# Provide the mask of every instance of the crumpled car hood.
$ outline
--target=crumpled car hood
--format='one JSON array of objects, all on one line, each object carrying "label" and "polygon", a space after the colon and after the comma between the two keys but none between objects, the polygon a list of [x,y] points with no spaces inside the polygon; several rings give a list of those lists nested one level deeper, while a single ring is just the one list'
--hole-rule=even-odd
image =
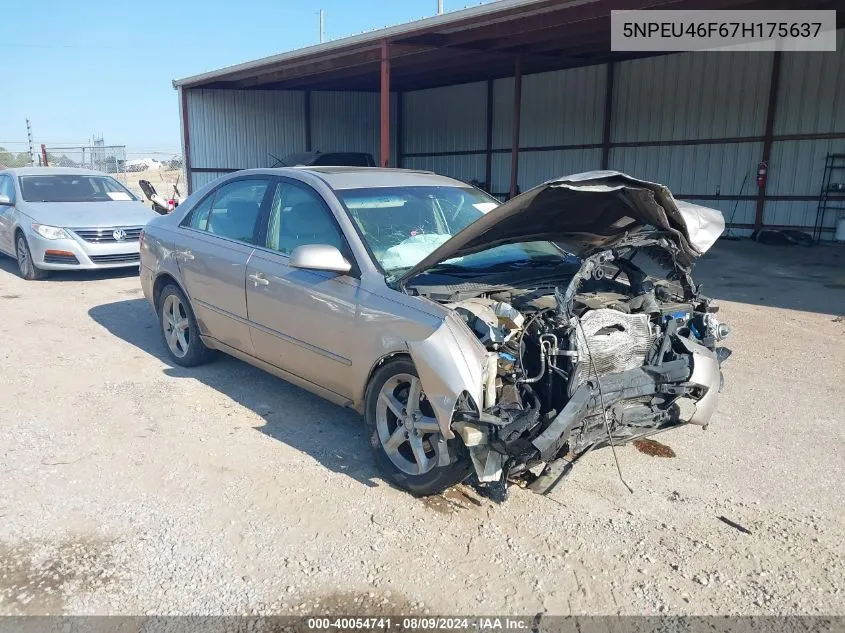
[{"label": "crumpled car hood", "polygon": [[535,241],[559,242],[564,248],[581,257],[622,244],[624,240],[639,234],[656,234],[664,236],[677,247],[676,262],[687,266],[712,246],[724,230],[724,218],[718,210],[676,200],[664,185],[637,179],[617,171],[592,171],[567,176],[544,183],[512,199],[486,214],[440,246],[396,281],[401,284],[440,262],[506,244]]}]

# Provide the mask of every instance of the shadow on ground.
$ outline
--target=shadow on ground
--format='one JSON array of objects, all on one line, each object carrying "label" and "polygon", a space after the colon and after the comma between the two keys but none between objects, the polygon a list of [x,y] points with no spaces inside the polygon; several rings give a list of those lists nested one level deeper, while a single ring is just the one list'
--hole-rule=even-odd
[{"label": "shadow on ground", "polygon": [[308,454],[332,471],[344,474],[369,487],[375,487],[377,474],[361,418],[356,412],[337,406],[248,364],[223,354],[210,364],[186,369],[171,363],[161,340],[156,317],[145,299],[130,299],[93,307],[89,311],[90,317],[114,335],[167,364],[164,374],[176,378],[189,378],[200,381],[262,417],[266,424],[255,428],[266,435]]},{"label": "shadow on ground", "polygon": [[[355,412],[335,406],[314,395],[229,356],[221,355],[216,362],[201,367],[184,368],[171,364],[159,333],[157,320],[146,300],[138,298],[97,306],[89,310],[89,316],[113,334],[169,365],[164,372],[167,376],[199,380],[262,417],[266,421],[257,430],[308,454],[333,471],[345,474],[366,486],[375,486],[373,479],[377,476],[360,416]],[[695,280],[704,285],[704,293],[716,299],[835,315],[845,314],[845,247],[832,245],[812,248],[768,246],[747,240],[735,241],[721,240],[700,262],[695,271]],[[103,271],[94,273],[63,273],[54,279],[95,279],[130,273]],[[15,261],[0,260],[1,268],[14,270]]]},{"label": "shadow on ground", "polygon": [[693,273],[694,281],[703,284],[703,294],[722,300],[834,315],[845,315],[845,246],[832,244],[813,247],[764,245],[750,240],[728,240],[722,239],[699,261]]}]

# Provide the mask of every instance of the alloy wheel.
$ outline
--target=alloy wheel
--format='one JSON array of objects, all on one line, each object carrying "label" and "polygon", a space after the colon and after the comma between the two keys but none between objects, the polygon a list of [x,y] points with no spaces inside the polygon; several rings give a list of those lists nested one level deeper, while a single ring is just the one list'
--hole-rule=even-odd
[{"label": "alloy wheel", "polygon": [[385,382],[380,391],[376,408],[376,425],[379,439],[386,454],[396,467],[406,473],[413,475],[422,475],[432,470],[438,463],[442,437],[439,426],[429,402],[421,389],[419,377],[402,373],[393,376]]},{"label": "alloy wheel", "polygon": [[164,299],[161,319],[166,341],[171,352],[179,358],[185,357],[188,352],[191,338],[190,323],[185,307],[177,295],[171,294]]},{"label": "alloy wheel", "polygon": [[26,242],[24,236],[19,236],[17,243],[17,258],[19,269],[23,277],[27,278],[32,275],[32,269],[33,265],[31,260]]}]

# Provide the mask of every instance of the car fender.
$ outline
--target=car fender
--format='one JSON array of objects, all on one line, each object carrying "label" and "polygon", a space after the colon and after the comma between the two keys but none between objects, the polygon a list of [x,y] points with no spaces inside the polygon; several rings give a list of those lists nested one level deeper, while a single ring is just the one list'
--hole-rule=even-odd
[{"label": "car fender", "polygon": [[443,436],[448,440],[454,437],[451,424],[458,399],[465,393],[471,397],[473,406],[478,408],[482,400],[487,354],[486,349],[455,313],[449,311],[440,325],[431,335],[421,341],[407,341],[408,349],[420,378],[422,389],[432,406]]},{"label": "car fender", "polygon": [[143,244],[141,249],[140,260],[143,272],[144,267],[150,271],[149,275],[153,282],[147,299],[153,304],[153,308],[156,309],[153,289],[163,275],[167,275],[174,279],[186,297],[189,297],[181,283],[181,275],[172,242],[168,239],[166,231],[156,230],[151,230],[149,225],[145,228]]}]

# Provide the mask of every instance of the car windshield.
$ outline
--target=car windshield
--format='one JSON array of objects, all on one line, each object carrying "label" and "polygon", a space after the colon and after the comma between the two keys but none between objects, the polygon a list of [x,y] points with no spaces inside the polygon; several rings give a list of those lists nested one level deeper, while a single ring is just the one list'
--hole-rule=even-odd
[{"label": "car windshield", "polygon": [[107,176],[80,174],[55,174],[53,175],[43,175],[21,176],[19,179],[22,197],[26,202],[72,202],[133,201],[137,199],[133,194],[116,180]]},{"label": "car windshield", "polygon": [[[420,186],[339,190],[338,194],[367,244],[384,271],[393,276],[400,275],[414,266],[445,242],[470,224],[499,205],[495,199],[475,188]],[[471,255],[449,259],[436,267],[445,272],[478,271],[505,266],[560,262],[565,253],[549,242],[533,242],[529,244],[511,244],[497,247]]]}]

